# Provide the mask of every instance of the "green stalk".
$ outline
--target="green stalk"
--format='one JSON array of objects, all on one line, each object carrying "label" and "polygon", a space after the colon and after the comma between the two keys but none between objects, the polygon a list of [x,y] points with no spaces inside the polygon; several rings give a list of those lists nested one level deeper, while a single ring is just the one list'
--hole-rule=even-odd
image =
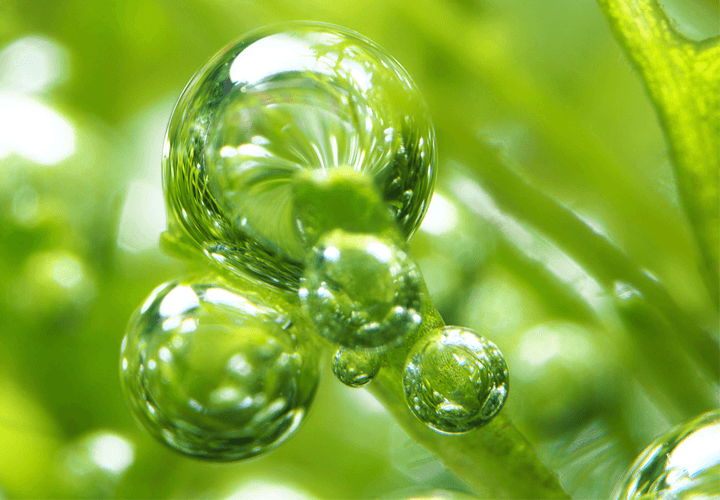
[{"label": "green stalk", "polygon": [[[471,134],[461,132],[459,127],[451,145],[458,155],[471,162],[478,175],[476,179],[504,212],[529,224],[547,237],[598,281],[608,293],[612,293],[617,282],[628,283],[638,290],[649,304],[667,318],[677,339],[698,363],[710,379],[720,378],[720,348],[707,331],[699,327],[694,319],[677,305],[663,285],[642,271],[622,252],[603,236],[597,233],[570,210],[531,186]],[[654,335],[653,332],[641,332],[629,330],[633,335]],[[665,340],[660,336],[654,336],[660,349]],[[675,350],[674,346],[665,350]]]},{"label": "green stalk", "polygon": [[403,346],[386,354],[386,364],[368,388],[391,413],[407,433],[417,442],[439,457],[442,462],[484,498],[499,498],[569,499],[554,475],[537,456],[532,446],[513,425],[503,410],[488,425],[465,434],[455,435],[441,434],[431,429],[415,417],[406,406],[403,384],[403,376],[406,355],[416,341],[431,330],[445,324],[426,293],[424,301],[423,325],[412,337],[407,339]]},{"label": "green stalk", "polygon": [[668,143],[678,185],[680,198],[695,234],[704,264],[702,275],[716,303],[719,295],[720,219],[719,193],[720,189],[720,37],[698,42],[690,40],[678,33],[656,0],[597,0],[616,38],[641,76],[649,96],[655,107]]}]

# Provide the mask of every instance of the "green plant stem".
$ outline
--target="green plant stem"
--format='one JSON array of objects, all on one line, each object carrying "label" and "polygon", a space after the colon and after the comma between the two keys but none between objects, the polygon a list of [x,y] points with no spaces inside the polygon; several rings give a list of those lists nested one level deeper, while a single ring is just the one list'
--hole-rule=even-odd
[{"label": "green plant stem", "polygon": [[720,37],[698,42],[689,40],[677,32],[656,0],[597,0],[615,36],[640,74],[656,110],[670,148],[681,200],[697,239],[705,268],[702,274],[716,302],[719,294],[720,210],[719,198],[720,184]]},{"label": "green plant stem", "polygon": [[399,348],[387,354],[386,364],[370,386],[370,390],[392,414],[409,435],[439,457],[443,463],[476,490],[481,496],[489,498],[559,498],[566,499],[570,498],[563,490],[553,473],[540,461],[531,445],[511,423],[506,413],[502,411],[486,426],[462,435],[446,435],[434,431],[418,420],[407,408],[402,381],[406,356],[415,341],[432,329],[444,326],[444,322],[426,293],[422,327]]},{"label": "green plant stem", "polygon": [[[617,281],[625,282],[637,289],[654,309],[662,312],[672,326],[674,334],[711,379],[718,379],[720,375],[720,349],[709,333],[700,328],[694,320],[677,305],[663,285],[642,271],[622,252],[603,236],[597,233],[570,210],[532,187],[510,168],[498,156],[469,133],[462,133],[459,126],[451,145],[456,153],[471,161],[477,176],[477,180],[503,211],[529,224],[547,237],[598,281],[611,294]],[[662,337],[657,337],[658,349],[663,341]],[[642,333],[631,331],[633,335]]]}]

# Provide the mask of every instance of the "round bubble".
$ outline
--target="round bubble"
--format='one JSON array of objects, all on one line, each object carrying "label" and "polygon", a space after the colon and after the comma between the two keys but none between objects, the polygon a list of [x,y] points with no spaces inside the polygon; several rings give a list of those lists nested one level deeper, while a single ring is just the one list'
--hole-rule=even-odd
[{"label": "round bubble", "polygon": [[296,289],[306,254],[314,242],[305,235],[293,203],[293,183],[300,174],[324,175],[336,169],[350,169],[370,176],[405,238],[409,238],[420,223],[428,205],[435,179],[435,138],[428,111],[416,87],[405,70],[386,51],[360,34],[332,25],[307,22],[271,26],[247,34],[213,57],[191,80],[177,104],[169,124],[164,155],[163,175],[169,219],[169,230],[173,237],[189,242],[230,270],[249,272],[275,286]]},{"label": "round bubble", "polygon": [[357,388],[367,386],[377,374],[381,367],[380,355],[374,352],[362,350],[358,350],[340,347],[334,355],[332,367],[333,372],[340,382],[350,387]]},{"label": "round bubble", "polygon": [[614,496],[615,500],[700,500],[720,498],[720,410],[714,410],[688,422],[675,427],[655,440],[641,453],[616,489]]},{"label": "round bubble", "polygon": [[196,457],[216,461],[239,460],[257,455],[275,446],[290,436],[302,421],[314,396],[318,380],[318,356],[310,341],[309,326],[300,315],[291,316],[267,290],[249,288],[241,292],[213,279],[188,279],[170,282],[157,288],[131,319],[121,351],[121,378],[126,398],[135,417],[158,439],[179,451]]},{"label": "round bubble", "polygon": [[500,411],[508,395],[508,369],[502,354],[495,345],[472,330],[461,327],[449,326],[433,330],[415,344],[408,355],[403,379],[407,404],[416,416],[434,430],[445,433],[462,433],[484,425]]},{"label": "round bubble", "polygon": [[339,229],[325,234],[314,248],[306,268],[299,294],[303,309],[315,325],[317,332],[332,342],[351,348],[385,348],[399,344],[408,333],[415,330],[421,324],[422,278],[411,258],[390,241],[372,235],[349,233]]}]

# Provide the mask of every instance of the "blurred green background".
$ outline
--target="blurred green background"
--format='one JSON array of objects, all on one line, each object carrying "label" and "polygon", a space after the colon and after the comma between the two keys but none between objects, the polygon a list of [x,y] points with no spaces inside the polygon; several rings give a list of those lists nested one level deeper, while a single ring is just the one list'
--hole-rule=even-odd
[{"label": "blurred green background", "polygon": [[[628,363],[637,347],[613,310],[613,290],[597,281],[542,232],[501,208],[514,204],[512,189],[500,204],[484,189],[484,175],[499,155],[498,168],[509,168],[535,189],[569,209],[628,256],[635,265],[664,284],[682,311],[717,336],[717,310],[700,277],[698,251],[680,207],[662,132],[639,79],[611,35],[596,3],[589,0],[367,0],[363,1],[167,0],[0,1],[0,498],[260,498],[297,499],[374,498],[407,488],[428,487],[467,490],[463,483],[406,435],[367,391],[346,389],[326,371],[313,410],[298,434],[269,455],[234,465],[218,465],[193,461],[164,448],[136,425],[123,401],[118,378],[118,349],[130,314],[154,288],[190,266],[161,255],[156,242],[165,222],[159,162],[166,123],[183,86],[210,56],[250,29],[287,20],[315,20],[338,24],[363,33],[393,54],[413,77],[426,98],[437,129],[440,164],[437,193],[423,227],[410,245],[445,321],[477,328],[498,344],[509,360],[512,390],[506,409],[567,487],[577,496],[606,498],[623,471],[653,436],[704,408],[676,408],[643,380],[643,364]],[[718,4],[712,0],[671,0],[663,5],[683,34],[698,39],[718,34]]]}]

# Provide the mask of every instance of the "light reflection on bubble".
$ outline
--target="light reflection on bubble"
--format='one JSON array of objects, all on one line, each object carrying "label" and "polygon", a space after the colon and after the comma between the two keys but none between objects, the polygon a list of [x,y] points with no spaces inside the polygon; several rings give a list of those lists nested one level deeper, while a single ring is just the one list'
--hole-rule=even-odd
[{"label": "light reflection on bubble", "polygon": [[346,169],[372,181],[387,209],[383,214],[396,220],[403,238],[409,238],[421,222],[434,182],[435,170],[434,135],[427,110],[417,90],[399,64],[375,44],[357,34],[338,27],[315,23],[292,23],[281,28],[271,27],[247,35],[212,59],[194,78],[179,101],[169,125],[163,169],[171,237],[194,244],[210,256],[221,255],[224,267],[232,272],[249,273],[262,280],[285,289],[297,289],[305,257],[319,236],[318,228],[305,222],[308,214],[297,209],[294,202],[302,197],[304,173],[326,180]]},{"label": "light reflection on bubble", "polygon": [[674,427],[651,443],[640,455],[616,489],[614,496],[615,500],[686,500],[695,499],[699,500],[714,499],[720,497],[720,410],[714,410],[686,423]]}]

